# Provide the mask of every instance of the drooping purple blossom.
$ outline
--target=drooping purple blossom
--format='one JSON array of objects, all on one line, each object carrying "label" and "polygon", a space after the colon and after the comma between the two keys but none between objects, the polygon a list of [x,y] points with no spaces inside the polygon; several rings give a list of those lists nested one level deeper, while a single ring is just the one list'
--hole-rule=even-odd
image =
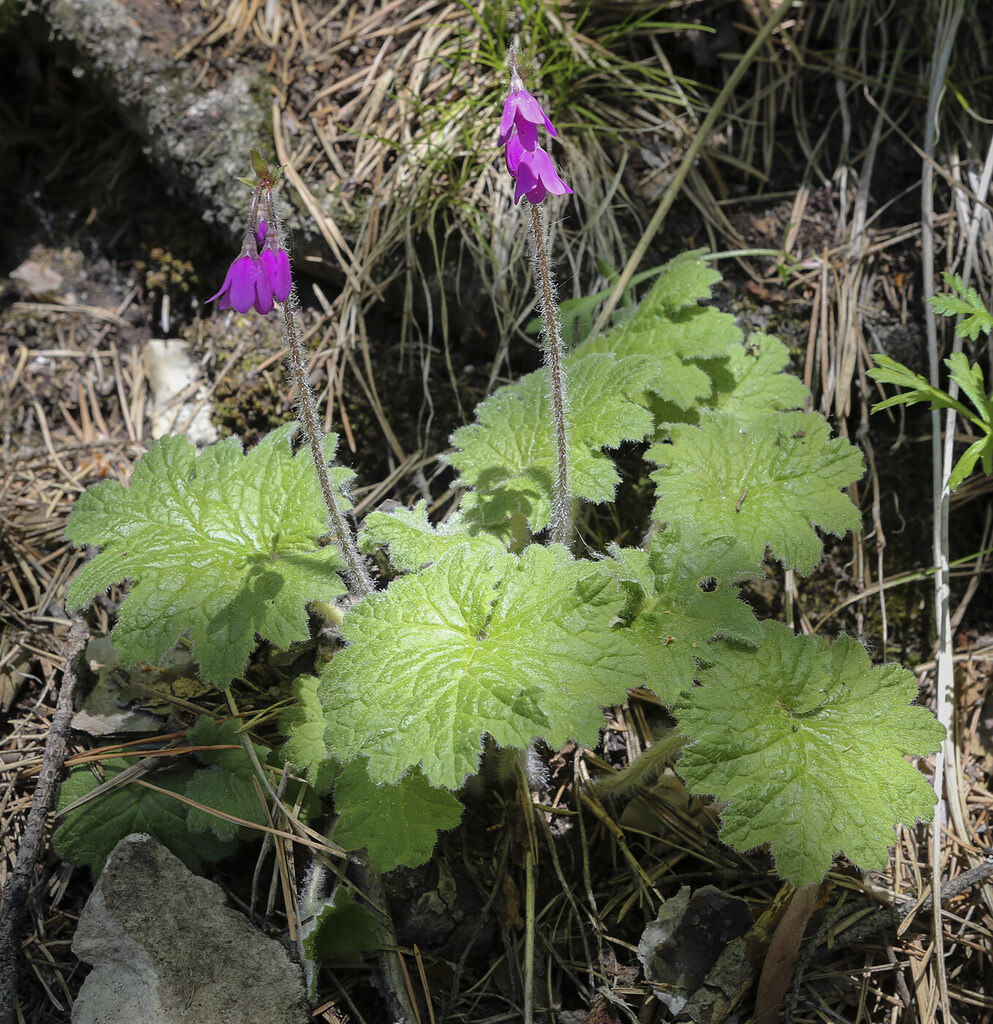
[{"label": "drooping purple blossom", "polygon": [[506,100],[500,125],[499,144],[506,146],[505,158],[508,171],[515,180],[515,205],[525,196],[532,205],[542,202],[547,194],[559,195],[570,194],[574,191],[562,181],[549,154],[538,143],[538,126],[542,124],[551,135],[557,136],[557,131],[533,95],[527,92],[515,68],[511,76],[511,90]]},{"label": "drooping purple blossom", "polygon": [[543,125],[550,135],[557,136],[557,130],[544,112],[538,100],[524,88],[522,80],[515,69],[511,77],[511,90],[505,101],[499,132],[498,145],[506,145],[515,133],[524,148],[530,151],[536,147],[538,138],[538,126]]},{"label": "drooping purple blossom", "polygon": [[[519,204],[521,197],[526,197],[531,205],[535,205],[543,201],[547,194],[557,195],[572,194],[573,190],[564,183],[558,174],[550,155],[537,144],[532,152],[522,148],[516,167],[515,204]],[[511,160],[508,154],[508,167]]]},{"label": "drooping purple blossom", "polygon": [[253,308],[265,316],[272,310],[274,294],[268,271],[265,265],[258,257],[244,251],[230,266],[220,290],[207,301],[218,300],[218,308],[222,310],[231,308],[241,313],[246,313]]},{"label": "drooping purple blossom", "polygon": [[292,279],[288,254],[284,249],[280,247],[275,249],[267,247],[261,251],[260,259],[266,270],[274,299],[282,304],[288,300],[292,287]]}]

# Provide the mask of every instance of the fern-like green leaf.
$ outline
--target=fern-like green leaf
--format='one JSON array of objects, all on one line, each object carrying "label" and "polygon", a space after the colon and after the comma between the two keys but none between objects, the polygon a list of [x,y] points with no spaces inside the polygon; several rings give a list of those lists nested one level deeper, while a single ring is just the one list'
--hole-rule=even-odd
[{"label": "fern-like green leaf", "polygon": [[[199,454],[183,435],[160,438],[136,464],[129,489],[111,480],[85,491],[73,508],[65,535],[74,542],[103,548],[71,584],[68,597],[70,611],[85,605],[109,586],[130,579],[132,589],[120,608],[113,639],[125,665],[143,659],[155,664],[183,633],[190,632],[203,679],[223,687],[243,671],[258,637],[284,649],[308,636],[307,601],[326,600],[345,592],[336,572],[344,563],[336,548],[319,544],[326,531],[326,514],[309,451],[292,456],[289,444],[297,425],[288,425],[272,433],[244,456],[237,438],[228,439]],[[331,470],[332,479],[339,487],[352,474],[346,469]]]},{"label": "fern-like green leaf", "polygon": [[872,668],[864,647],[844,635],[832,645],[820,637],[797,636],[780,624],[764,622],[762,644],[756,648],[717,647],[712,665],[700,670],[700,681],[677,708],[680,730],[691,740],[676,767],[693,792],[729,802],[723,813],[722,839],[742,851],[770,842],[778,872],[798,887],[822,879],[838,851],[864,870],[884,868],[896,821],[910,826],[931,816],[935,795],[921,774],[903,759],[908,755],[924,755],[937,750],[945,731],[924,708],[910,706],[919,692],[914,674],[893,664]]},{"label": "fern-like green leaf", "polygon": [[873,359],[877,366],[867,370],[867,375],[874,380],[893,385],[900,389],[896,394],[873,405],[871,411],[874,413],[899,404],[910,405],[926,402],[931,404],[932,409],[953,408],[962,415],[972,420],[973,416],[968,408],[937,387],[933,387],[926,378],[893,359],[881,354],[874,354]]},{"label": "fern-like green leaf", "polygon": [[806,575],[820,559],[822,544],[812,525],[838,535],[859,528],[860,514],[842,489],[862,476],[862,455],[844,439],[831,439],[828,423],[820,414],[786,413],[765,416],[743,425],[725,413],[711,412],[702,418],[699,427],[677,424],[672,429],[672,443],[653,446],[646,457],[665,467],[651,474],[660,496],[652,516],[659,522],[684,524],[703,538],[734,537],[749,551],[757,568],[769,546],[776,558]]},{"label": "fern-like green leaf", "polygon": [[582,743],[593,743],[603,722],[601,707],[625,700],[627,688],[646,684],[645,667],[629,643],[617,638],[610,624],[625,600],[612,572],[596,563],[573,561],[563,547],[528,547],[520,557],[485,546],[464,545],[424,571],[394,580],[388,588],[358,603],[345,617],[341,633],[351,645],[334,657],[322,673],[320,691],[328,719],[326,738],[330,751],[346,763],[361,753],[368,758],[368,773],[374,782],[395,783],[418,763],[430,784],[454,789],[477,768],[483,734],[491,734],[498,744],[525,747],[538,736],[557,747],[571,737]]},{"label": "fern-like green leaf", "polygon": [[962,337],[967,337],[974,341],[978,339],[980,333],[990,334],[993,330],[993,316],[986,308],[979,294],[972,288],[966,288],[960,275],[943,271],[942,276],[949,293],[935,295],[929,301],[936,312],[945,317],[963,317],[956,327],[956,334]]},{"label": "fern-like green leaf", "polygon": [[339,817],[335,825],[333,839],[347,850],[366,849],[371,863],[378,871],[387,872],[400,865],[415,867],[429,860],[440,832],[455,828],[461,819],[462,805],[450,791],[431,786],[416,767],[394,785],[375,784],[370,779],[363,760],[359,758],[344,768],[335,785],[334,797],[335,809]]}]

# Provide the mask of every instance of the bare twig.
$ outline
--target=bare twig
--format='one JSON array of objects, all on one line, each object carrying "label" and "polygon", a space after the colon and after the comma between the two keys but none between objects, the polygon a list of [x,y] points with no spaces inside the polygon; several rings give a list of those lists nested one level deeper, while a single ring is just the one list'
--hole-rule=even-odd
[{"label": "bare twig", "polygon": [[47,819],[58,795],[59,777],[66,757],[66,743],[73,712],[73,696],[78,671],[89,634],[84,619],[75,617],[65,645],[63,678],[56,709],[45,744],[41,770],[14,868],[3,889],[3,899],[0,911],[0,1024],[14,1024],[15,1013],[17,956],[20,946],[20,935],[27,911],[28,895],[34,869],[44,850]]}]

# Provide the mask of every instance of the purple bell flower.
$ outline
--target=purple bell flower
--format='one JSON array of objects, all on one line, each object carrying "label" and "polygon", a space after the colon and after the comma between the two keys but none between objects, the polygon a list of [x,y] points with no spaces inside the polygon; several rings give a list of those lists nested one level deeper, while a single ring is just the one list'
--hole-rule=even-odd
[{"label": "purple bell flower", "polygon": [[557,136],[557,132],[553,124],[545,114],[538,100],[523,87],[523,82],[515,70],[511,77],[510,92],[505,101],[499,132],[498,145],[506,145],[515,132],[524,148],[530,151],[536,149],[538,136],[537,127],[542,124],[551,136]]},{"label": "purple bell flower", "polygon": [[537,144],[533,151],[513,146],[515,139],[511,139],[508,144],[506,154],[508,167],[516,180],[515,193],[515,204],[519,204],[521,197],[526,197],[531,205],[536,205],[543,201],[547,194],[557,195],[572,194],[573,190],[566,185],[559,176],[550,155]]},{"label": "purple bell flower", "polygon": [[292,279],[289,260],[287,252],[281,248],[274,249],[264,248],[260,255],[260,259],[266,270],[271,287],[272,294],[276,301],[284,303],[288,300],[292,287]]},{"label": "purple bell flower", "polygon": [[542,105],[525,88],[520,76],[515,70],[510,81],[510,94],[504,101],[504,115],[501,119],[499,145],[506,145],[515,131],[525,149],[532,150],[537,143],[537,126],[543,124],[550,135],[559,135],[554,126],[542,109]]},{"label": "purple bell flower", "polygon": [[220,290],[207,301],[219,300],[218,307],[222,310],[231,308],[241,313],[246,313],[254,307],[262,315],[268,314],[273,308],[274,290],[265,264],[258,258],[244,252],[230,266]]}]

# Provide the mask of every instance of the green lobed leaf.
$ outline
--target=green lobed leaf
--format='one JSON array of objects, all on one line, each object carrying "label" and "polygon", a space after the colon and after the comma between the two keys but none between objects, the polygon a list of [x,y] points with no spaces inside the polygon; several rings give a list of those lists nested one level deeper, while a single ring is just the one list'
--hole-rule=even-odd
[{"label": "green lobed leaf", "polygon": [[945,730],[925,708],[910,706],[919,691],[914,674],[894,664],[873,668],[863,646],[843,635],[832,645],[818,636],[796,636],[780,623],[762,623],[763,643],[751,650],[718,645],[711,665],[700,670],[700,681],[676,708],[680,729],[691,741],[676,766],[692,792],[725,801],[721,839],[743,851],[770,842],[778,873],[798,887],[822,879],[838,851],[864,870],[884,868],[893,836],[892,823],[914,824],[930,817],[936,797],[920,772],[903,759],[908,755],[925,755],[938,749]]},{"label": "green lobed leaf", "polygon": [[672,443],[654,445],[646,457],[664,467],[650,475],[658,486],[659,498],[652,516],[659,522],[684,524],[704,538],[734,537],[750,552],[757,569],[767,547],[786,565],[806,575],[820,559],[822,544],[812,525],[838,535],[860,528],[859,511],[841,490],[862,476],[862,454],[842,438],[831,439],[829,426],[822,416],[812,413],[776,413],[742,425],[726,413],[708,412],[697,427],[678,423],[671,428]]},{"label": "green lobed leaf", "polygon": [[[326,532],[326,513],[309,452],[291,453],[290,441],[297,428],[292,423],[272,433],[245,455],[237,439],[227,439],[199,454],[185,436],[163,437],[136,464],[129,489],[112,480],[99,484],[80,497],[70,515],[66,536],[77,544],[99,546],[103,550],[83,568],[68,591],[69,611],[85,605],[109,586],[129,578],[131,590],[121,607],[113,639],[124,663],[157,662],[182,634],[192,631],[193,649],[204,680],[223,687],[242,671],[256,644],[256,635],[282,649],[308,637],[307,601],[328,599],[345,592],[336,572],[344,563],[335,548],[318,543]],[[330,470],[334,485],[341,486],[351,473],[341,469]]]},{"label": "green lobed leaf", "polygon": [[[239,723],[234,720],[218,722],[208,716],[201,716],[196,724],[187,734],[191,744],[204,747],[234,745],[234,749],[222,750],[199,749],[196,756],[210,767],[194,773],[186,789],[186,795],[211,810],[188,807],[187,826],[194,833],[212,832],[220,840],[234,840],[242,834],[242,826],[209,812],[213,809],[258,825],[266,824],[267,818],[255,784],[256,772],[253,764],[242,743]],[[270,752],[264,745],[252,744],[262,764]]]},{"label": "green lobed leaf", "polygon": [[564,548],[531,546],[519,557],[483,545],[461,546],[423,572],[394,580],[386,590],[363,600],[346,615],[341,632],[349,644],[323,670],[319,689],[328,719],[326,739],[330,751],[346,763],[361,753],[369,758],[368,772],[374,782],[396,782],[418,763],[431,784],[454,789],[477,768],[483,734],[490,734],[498,744],[525,747],[537,736],[558,747],[569,738],[592,744],[603,721],[601,707],[623,701],[628,688],[646,683],[644,667],[630,645],[615,636],[610,623],[625,601],[610,570],[596,563],[573,561]]},{"label": "green lobed leaf", "polygon": [[[356,902],[350,890],[344,885],[338,885],[331,898],[324,901],[317,912],[305,918],[302,925],[302,942],[305,958],[311,962],[319,960],[335,960],[356,961],[361,959],[361,952],[376,949],[380,945],[378,921],[370,912]],[[312,994],[312,998],[316,1003],[316,989]]]},{"label": "green lobed leaf", "polygon": [[[517,510],[536,533],[550,523],[553,486],[556,470],[555,436],[548,372],[544,369],[527,375],[514,385],[501,388],[477,407],[476,422],[456,431],[451,440],[457,450],[446,457],[460,474],[455,484],[472,489],[463,502],[467,523],[489,529],[503,525]],[[613,464],[601,449],[618,447],[623,441],[644,439],[654,426],[649,412],[623,397],[640,389],[640,361],[616,359],[609,355],[593,355],[568,362],[569,446],[570,490],[575,497],[596,503],[612,500],[620,478]]]},{"label": "green lobed leaf", "polygon": [[364,761],[360,758],[345,767],[335,783],[334,794],[335,809],[339,816],[334,828],[333,839],[347,850],[367,849],[370,862],[378,871],[387,872],[401,865],[415,867],[429,860],[436,844],[438,832],[452,829],[460,823],[463,807],[452,793],[432,786],[416,767],[393,785],[377,784],[370,779]]},{"label": "green lobed leaf", "polygon": [[711,383],[707,373],[696,361],[719,358],[740,342],[742,334],[731,315],[696,304],[698,300],[709,298],[711,286],[721,279],[719,272],[699,258],[701,250],[680,255],[666,265],[653,288],[630,317],[615,328],[579,346],[573,358],[581,359],[595,353],[611,353],[622,359],[637,358],[642,395],[630,395],[645,404],[649,402],[647,391],[682,410],[687,410],[710,393]]},{"label": "green lobed leaf", "polygon": [[628,606],[619,614],[624,627],[614,630],[618,638],[630,642],[643,662],[649,686],[666,704],[676,699],[681,691],[692,685],[698,662],[709,660],[709,640],[723,636],[753,645],[760,641],[759,625],[749,607],[739,599],[737,584],[755,572],[747,551],[743,551],[732,538],[702,539],[693,532],[672,527],[653,536],[650,550],[612,548],[613,561],[604,564],[612,566],[629,597]]},{"label": "green lobed leaf", "polygon": [[721,358],[702,362],[698,365],[711,377],[711,393],[686,411],[673,404],[654,399],[651,406],[657,423],[687,422],[697,424],[704,409],[709,408],[728,413],[741,423],[746,423],[772,412],[802,409],[809,395],[808,388],[794,375],[784,371],[789,361],[789,349],[777,337],[755,332],[745,342],[730,344]]},{"label": "green lobed leaf", "polygon": [[[412,571],[437,561],[454,547],[467,541],[471,535],[468,528],[458,516],[436,527],[429,522],[425,501],[419,501],[412,510],[400,507],[388,512],[373,511],[366,517],[360,537],[360,547],[368,553],[378,547],[388,547],[390,562],[398,571]],[[488,535],[481,535],[487,538],[486,542],[496,547],[503,547],[496,538]]]},{"label": "green lobed leaf", "polygon": [[[102,871],[106,858],[120,840],[133,833],[140,832],[150,834],[164,844],[193,871],[199,871],[203,862],[221,859],[234,851],[236,843],[222,841],[209,834],[203,835],[193,834],[187,826],[187,803],[133,782],[104,794],[68,813],[53,835],[53,844],[57,854],[73,864],[88,864],[96,875]],[[71,772],[60,790],[59,809],[67,807],[101,784],[89,769],[76,769]],[[172,793],[184,794],[197,773],[190,769],[170,769],[146,777],[149,782]],[[105,777],[109,781],[136,762],[134,758],[119,758],[103,762]]]},{"label": "green lobed leaf", "polygon": [[293,691],[300,704],[288,708],[281,714],[278,727],[280,732],[289,738],[278,749],[278,754],[293,765],[297,771],[302,772],[315,792],[322,795],[329,793],[340,770],[340,764],[329,755],[324,739],[326,721],[318,692],[318,679],[312,676],[300,676],[293,682]]}]

